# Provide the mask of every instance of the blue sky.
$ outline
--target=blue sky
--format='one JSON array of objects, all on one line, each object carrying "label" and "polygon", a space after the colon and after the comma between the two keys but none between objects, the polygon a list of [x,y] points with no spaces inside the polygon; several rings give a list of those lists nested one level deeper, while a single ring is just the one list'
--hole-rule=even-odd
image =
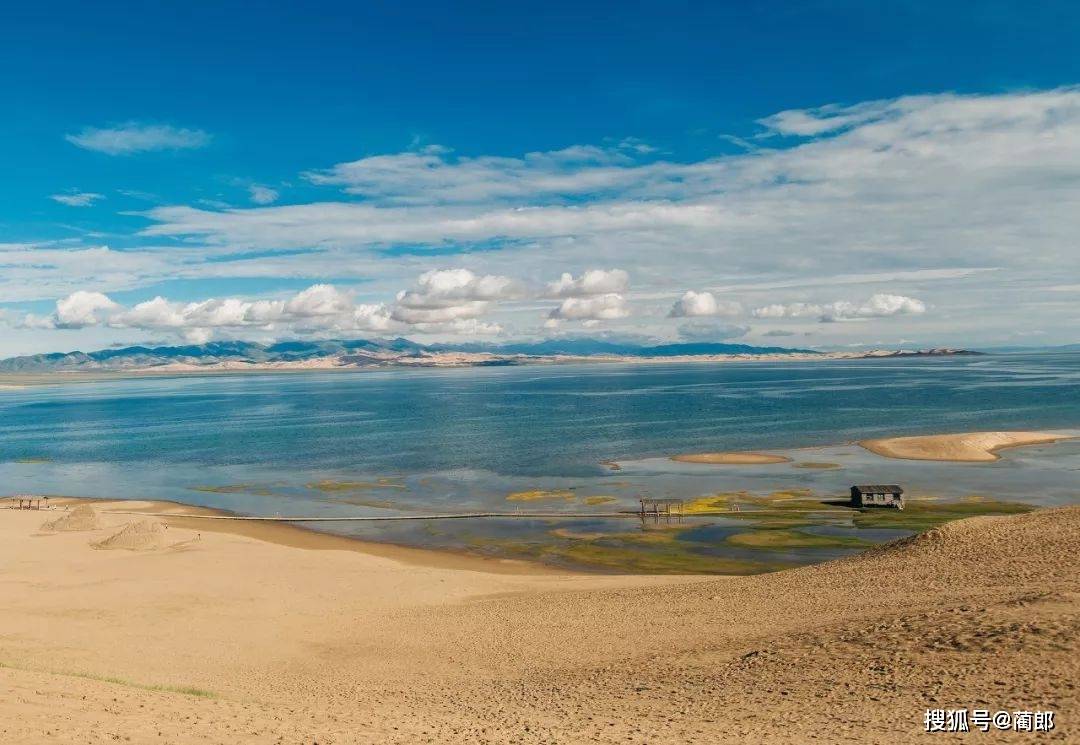
[{"label": "blue sky", "polygon": [[1080,9],[1070,3],[367,3],[261,4],[218,2],[135,8],[129,4],[41,3],[7,11],[0,27],[0,86],[7,104],[0,141],[0,310],[0,355],[176,339],[405,334],[419,338],[514,338],[577,333],[778,343],[786,335],[802,346],[1059,343],[1075,341],[1077,265],[1073,211],[1080,174],[1077,144]]}]

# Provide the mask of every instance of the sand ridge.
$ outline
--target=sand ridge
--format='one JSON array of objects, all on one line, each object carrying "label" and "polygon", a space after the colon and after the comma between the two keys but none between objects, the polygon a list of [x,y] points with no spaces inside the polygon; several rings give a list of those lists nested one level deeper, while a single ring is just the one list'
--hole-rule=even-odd
[{"label": "sand ridge", "polygon": [[990,462],[999,460],[998,451],[1009,448],[1052,443],[1072,438],[1068,435],[1046,432],[1014,431],[996,431],[899,437],[865,440],[858,443],[862,447],[881,456],[900,459],[964,462]]},{"label": "sand ridge", "polygon": [[188,551],[98,552],[78,533],[33,539],[40,515],[5,510],[0,520],[0,628],[19,630],[0,638],[0,684],[11,694],[0,700],[0,741],[133,742],[525,742],[735,743],[740,742],[922,742],[922,710],[933,705],[1052,708],[1058,713],[1057,741],[1073,736],[1080,676],[1080,570],[1071,559],[1080,549],[1080,506],[1012,516],[968,519],[850,559],[772,574],[735,578],[501,574],[417,565],[351,550],[313,550],[256,539],[252,524],[222,523]]}]

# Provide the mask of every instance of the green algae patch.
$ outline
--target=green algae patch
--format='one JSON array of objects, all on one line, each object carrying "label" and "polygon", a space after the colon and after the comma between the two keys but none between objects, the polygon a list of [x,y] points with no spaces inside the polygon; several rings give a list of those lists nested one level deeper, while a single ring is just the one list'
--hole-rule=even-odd
[{"label": "green algae patch", "polygon": [[969,498],[958,501],[941,501],[925,499],[906,499],[904,510],[887,509],[881,508],[857,510],[852,520],[856,527],[865,528],[892,528],[919,531],[927,530],[949,521],[975,516],[1020,514],[1032,511],[1036,506],[1021,503],[979,498],[974,500]]},{"label": "green algae patch", "polygon": [[388,500],[366,498],[354,496],[336,498],[327,498],[327,501],[355,506],[369,507],[381,509],[402,510],[408,508],[392,501]]},{"label": "green algae patch", "polygon": [[205,493],[228,494],[237,494],[241,493],[262,496],[271,496],[275,493],[268,487],[254,484],[229,484],[227,485],[201,485],[189,487],[191,490]]},{"label": "green algae patch", "polygon": [[824,536],[807,533],[796,530],[774,529],[762,529],[728,536],[727,542],[738,547],[777,550],[804,548],[867,548],[876,544],[851,536]]},{"label": "green algae patch", "polygon": [[795,468],[807,469],[826,470],[839,469],[844,467],[841,464],[828,462],[819,462],[807,461],[794,464]]},{"label": "green algae patch", "polygon": [[694,552],[679,544],[672,544],[669,548],[644,551],[637,548],[606,544],[600,541],[580,542],[571,546],[546,548],[541,558],[580,565],[635,573],[690,574],[716,574],[743,575],[760,573],[785,568],[789,565],[772,562],[761,562],[716,556]]},{"label": "green algae patch", "polygon": [[616,497],[608,496],[602,496],[599,495],[595,496],[583,497],[583,502],[587,505],[593,506],[611,503],[617,501]]},{"label": "green algae patch", "polygon": [[305,484],[309,489],[326,493],[351,492],[385,489],[406,489],[405,485],[396,479],[386,478],[381,478],[375,481],[353,481],[325,479]]},{"label": "green algae patch", "polygon": [[556,529],[540,540],[521,540],[472,536],[467,542],[467,548],[478,553],[536,561],[551,565],[609,572],[675,574],[715,574],[742,575],[773,571],[796,565],[782,562],[753,560],[721,556],[705,552],[715,545],[681,540],[679,534],[685,527],[673,527],[672,529],[614,533],[577,533],[568,529]]},{"label": "green algae patch", "polygon": [[613,534],[603,532],[589,531],[576,531],[566,528],[558,528],[550,531],[550,534],[555,537],[572,540],[580,540],[591,541],[609,537]]},{"label": "green algae patch", "polygon": [[515,492],[508,494],[505,500],[515,502],[554,501],[572,501],[576,499],[574,492],[570,490],[546,490],[538,489]]}]

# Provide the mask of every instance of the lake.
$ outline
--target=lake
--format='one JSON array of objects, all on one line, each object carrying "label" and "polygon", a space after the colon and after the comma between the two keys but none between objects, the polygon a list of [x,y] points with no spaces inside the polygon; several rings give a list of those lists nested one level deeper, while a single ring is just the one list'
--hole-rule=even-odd
[{"label": "lake", "polygon": [[[926,463],[879,458],[850,443],[859,439],[891,435],[1005,429],[1080,430],[1080,353],[1046,353],[934,358],[758,363],[606,364],[120,379],[111,381],[0,390],[0,493],[30,492],[73,496],[166,499],[260,515],[346,516],[457,511],[554,511],[599,513],[631,508],[639,495],[693,499],[716,494],[745,493],[749,510],[757,499],[790,491],[794,498],[842,496],[852,482],[902,483],[911,495],[955,499],[989,498],[1038,504],[1075,503],[1080,441],[1012,450],[993,464]],[[790,526],[798,535],[792,546],[748,546],[727,518],[697,519],[678,526],[640,526],[624,518],[538,519],[311,525],[367,539],[504,556],[522,556],[565,566],[673,571],[686,551],[702,559],[690,569],[724,571],[725,563],[742,562],[751,570],[822,560],[857,550],[858,546],[835,537],[837,530],[871,543],[907,533],[880,526],[863,528],[829,514],[820,524]],[[686,451],[768,450],[792,457],[793,463],[758,466],[708,466],[671,462],[667,456]]]}]

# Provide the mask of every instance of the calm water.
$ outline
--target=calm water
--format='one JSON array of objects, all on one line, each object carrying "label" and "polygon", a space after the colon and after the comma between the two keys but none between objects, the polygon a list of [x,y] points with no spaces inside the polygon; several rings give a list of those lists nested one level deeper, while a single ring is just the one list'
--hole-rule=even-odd
[{"label": "calm water", "polygon": [[[1047,503],[1076,502],[1080,445],[1073,443],[1010,451],[1002,461],[988,465],[914,463],[877,458],[845,443],[872,436],[991,429],[1080,429],[1080,353],[806,363],[552,366],[130,380],[0,391],[0,491],[174,499],[256,514],[359,515],[454,509],[583,509],[584,498],[606,496],[616,500],[594,509],[610,510],[631,504],[638,493],[691,497],[723,491],[807,488],[823,494],[839,493],[858,480],[898,481],[916,493],[955,496],[980,494]],[[505,521],[450,527],[445,524],[334,527],[367,537],[416,544],[501,552],[504,539],[537,540],[552,533],[551,521]],[[800,449],[790,454],[798,461],[831,462],[843,467],[819,470],[782,466],[716,467],[675,464],[664,456],[693,450]],[[512,492],[571,489],[570,498],[528,503],[506,501]],[[597,526],[570,524],[568,530],[597,530]],[[814,561],[825,554],[810,552],[799,556]],[[603,461],[618,461],[622,469],[614,472]]]}]

